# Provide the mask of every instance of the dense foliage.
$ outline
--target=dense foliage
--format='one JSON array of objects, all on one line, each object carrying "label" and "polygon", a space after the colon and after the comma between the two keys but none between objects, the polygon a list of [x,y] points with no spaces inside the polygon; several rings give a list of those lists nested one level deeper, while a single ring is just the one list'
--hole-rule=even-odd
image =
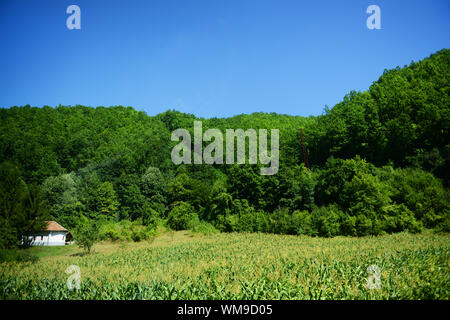
[{"label": "dense foliage", "polygon": [[[198,228],[198,224],[223,231],[240,231],[327,236],[344,235],[372,235],[403,231],[418,232],[427,227],[448,232],[450,210],[448,186],[450,167],[450,50],[443,50],[418,63],[387,71],[365,92],[350,92],[341,102],[317,118],[260,113],[224,118],[205,119],[171,110],[151,117],[130,107],[105,107],[65,106],[36,108],[28,106],[0,109],[0,229],[0,245],[7,248],[17,245],[21,235],[41,226],[43,220],[50,218],[69,228],[78,228],[84,217],[110,225],[122,221],[137,221],[147,231],[162,222],[175,229]],[[173,129],[185,128],[192,132],[194,119],[203,121],[203,129],[216,128],[224,132],[229,128],[280,129],[280,171],[274,176],[261,176],[256,165],[173,165],[170,156],[174,143],[170,139]],[[309,168],[304,167],[298,128],[304,128]]]}]

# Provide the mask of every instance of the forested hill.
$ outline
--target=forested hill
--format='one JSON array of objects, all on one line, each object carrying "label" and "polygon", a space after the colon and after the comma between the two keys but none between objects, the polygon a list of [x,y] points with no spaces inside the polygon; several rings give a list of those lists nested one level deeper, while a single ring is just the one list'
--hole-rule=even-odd
[{"label": "forested hill", "polygon": [[29,106],[0,109],[0,160],[15,162],[23,169],[27,182],[42,182],[46,177],[81,169],[89,164],[116,159],[121,170],[130,173],[143,173],[148,166],[156,166],[165,170],[170,168],[170,134],[175,128],[192,128],[194,119],[203,120],[203,128],[232,128],[278,128],[281,133],[280,141],[283,157],[280,165],[298,163],[302,158],[297,128],[306,127],[305,137],[311,164],[322,165],[328,157],[349,158],[358,155],[377,165],[382,165],[392,161],[396,165],[406,166],[411,164],[420,165],[448,179],[444,165],[449,159],[450,89],[450,50],[445,49],[407,67],[388,70],[365,92],[350,92],[342,101],[319,117],[306,117],[260,113],[223,118],[204,119],[174,111],[170,111],[151,117],[130,107],[91,108],[82,106],[68,107],[61,106],[54,108],[48,107],[38,108]]},{"label": "forested hill", "polygon": [[[309,150],[316,163],[322,163],[331,155],[345,158],[358,154],[376,164],[381,165],[392,161],[397,165],[407,165],[416,164],[421,165],[443,177],[448,178],[449,141],[450,113],[450,50],[444,49],[417,63],[412,63],[407,67],[388,70],[365,92],[352,92],[323,116],[318,117],[308,134]],[[446,162],[446,168],[442,162]]]},{"label": "forested hill", "polygon": [[[312,231],[303,231],[318,234],[376,234],[382,231],[397,231],[410,228],[434,227],[448,220],[448,191],[441,184],[448,184],[450,168],[450,50],[444,49],[423,60],[404,67],[388,70],[364,92],[351,92],[339,103],[319,117],[306,117],[261,113],[223,118],[204,119],[175,111],[149,116],[130,107],[32,107],[28,106],[0,109],[0,154],[2,191],[10,190],[12,181],[23,180],[26,184],[39,186],[52,217],[69,225],[76,224],[75,214],[94,218],[106,216],[112,219],[139,219],[152,214],[164,220],[174,210],[193,210],[204,220],[209,221],[221,230],[241,230],[243,213],[260,212],[246,222],[253,231],[261,218],[268,225],[283,218],[273,219],[275,211],[291,219],[294,211],[308,212]],[[175,166],[170,159],[171,149],[177,143],[170,140],[171,132],[178,128],[193,129],[193,120],[203,120],[203,129],[251,128],[280,129],[280,172],[273,176],[260,176],[254,166],[207,165]],[[332,230],[324,231],[316,224],[323,211],[354,217],[349,220],[338,219]],[[401,215],[405,212],[409,223],[379,226],[382,215]],[[311,171],[301,167],[303,158],[298,129],[303,127]],[[283,233],[301,233],[298,228],[281,231],[258,225],[259,230]],[[397,190],[390,179],[394,176],[400,181]],[[419,200],[410,200],[408,192],[418,194]],[[356,219],[367,228],[362,233]],[[4,192],[0,201],[9,202]]]},{"label": "forested hill", "polygon": [[[9,160],[19,165],[23,170],[27,182],[43,182],[47,177],[78,170],[90,165],[110,166],[111,174],[133,173],[142,174],[150,166],[157,167],[164,171],[176,169],[170,159],[171,149],[177,143],[170,140],[171,132],[178,128],[185,128],[192,131],[194,120],[202,120],[204,131],[208,128],[218,128],[224,132],[228,128],[276,128],[280,130],[281,152],[288,147],[298,148],[298,128],[305,126],[307,122],[315,121],[313,117],[307,118],[297,116],[257,113],[222,119],[218,118],[204,119],[174,111],[170,111],[151,117],[130,107],[126,108],[121,106],[105,108],[101,107],[94,108],[82,106],[67,107],[59,106],[55,108],[47,107],[39,108],[26,106],[0,110],[1,119],[0,154],[2,160]],[[296,154],[286,155],[292,163],[299,163],[300,151],[296,149]]]}]

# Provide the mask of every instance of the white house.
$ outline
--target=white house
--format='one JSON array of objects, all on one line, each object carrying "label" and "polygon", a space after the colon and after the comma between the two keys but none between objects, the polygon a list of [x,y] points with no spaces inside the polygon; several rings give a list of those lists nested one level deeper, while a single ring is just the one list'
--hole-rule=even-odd
[{"label": "white house", "polygon": [[63,227],[55,221],[47,221],[47,224],[43,231],[32,235],[28,235],[29,244],[32,246],[63,246],[69,242],[72,238],[70,231]]}]

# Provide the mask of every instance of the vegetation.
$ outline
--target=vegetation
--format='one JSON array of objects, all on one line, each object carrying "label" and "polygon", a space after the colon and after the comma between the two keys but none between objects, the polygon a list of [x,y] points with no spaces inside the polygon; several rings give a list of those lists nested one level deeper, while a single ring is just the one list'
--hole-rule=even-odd
[{"label": "vegetation", "polygon": [[79,222],[75,232],[76,241],[77,245],[86,250],[89,254],[92,247],[97,240],[98,242],[98,227],[97,223],[86,218],[85,218],[80,222]]},{"label": "vegetation", "polygon": [[39,260],[39,257],[36,255],[24,250],[10,249],[8,250],[0,250],[0,263],[7,262],[35,262]]},{"label": "vegetation", "polygon": [[[194,237],[184,230],[171,236],[167,233],[155,238],[152,243],[145,241],[132,244],[105,243],[95,244],[93,254],[81,256],[76,246],[65,246],[56,256],[53,248],[32,247],[26,251],[42,254],[40,260],[34,263],[26,262],[20,263],[0,262],[0,299],[364,299],[437,299],[448,300],[450,296],[450,275],[448,268],[450,249],[448,236],[434,234],[429,231],[419,234],[400,233],[375,237],[343,237],[327,238],[262,234],[223,233],[200,237]],[[67,275],[64,270],[70,265],[79,265],[81,273],[81,289],[72,291],[67,288]],[[380,289],[369,289],[367,285],[370,275],[366,271],[371,264],[380,267]]]},{"label": "vegetation", "polygon": [[[18,167],[8,162],[2,162],[0,166],[0,249],[12,248],[18,245],[22,239],[22,235],[40,231],[45,224],[45,219],[49,216],[45,201],[42,195],[40,188],[35,184],[27,184],[21,177],[21,173]],[[27,245],[25,238],[24,245]]]},{"label": "vegetation", "polygon": [[[0,299],[445,299],[450,299],[449,257],[450,205],[449,183],[450,163],[450,50],[444,49],[426,59],[401,68],[387,71],[365,92],[351,92],[339,103],[316,118],[260,113],[223,118],[205,119],[171,110],[152,117],[128,107],[94,108],[82,106],[34,107],[28,106],[0,109]],[[171,132],[179,127],[193,131],[194,119],[203,121],[203,129],[280,129],[280,167],[277,175],[261,176],[258,165],[174,165],[171,160]],[[77,246],[17,249],[28,245],[21,236],[41,231],[46,220],[55,220],[73,233]],[[82,269],[81,290],[69,291],[66,285],[66,267],[76,264]],[[367,267],[377,265],[381,270],[381,289],[367,289]],[[298,128],[303,128],[309,166],[305,167]]]},{"label": "vegetation", "polygon": [[[341,102],[318,117],[306,117],[259,113],[225,118],[204,119],[174,111],[170,111],[151,117],[130,107],[93,108],[81,106],[68,107],[62,106],[37,108],[28,106],[0,109],[0,248],[18,247],[22,235],[41,229],[45,219],[55,220],[72,231],[86,218],[97,223],[103,239],[117,240],[121,238],[137,241],[149,238],[158,225],[178,230],[189,228],[219,230],[223,232],[261,232],[332,237],[339,235],[357,236],[374,235],[404,231],[419,232],[428,227],[448,233],[450,208],[448,191],[450,151],[450,50],[444,49],[424,60],[405,67],[387,71],[365,92],[350,92]],[[228,128],[280,129],[280,170],[275,176],[261,176],[257,165],[174,165],[170,160],[171,149],[177,143],[170,140],[171,132],[179,127],[193,130],[193,120],[203,120],[203,129],[217,128],[224,132]],[[309,168],[304,167],[298,129],[304,128]],[[131,221],[135,231],[124,232],[125,221]]]}]

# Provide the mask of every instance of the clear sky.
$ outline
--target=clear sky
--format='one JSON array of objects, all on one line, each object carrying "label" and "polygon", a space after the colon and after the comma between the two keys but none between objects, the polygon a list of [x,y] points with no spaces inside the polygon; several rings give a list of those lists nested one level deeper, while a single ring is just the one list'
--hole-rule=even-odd
[{"label": "clear sky", "polygon": [[[123,105],[146,111],[150,116],[171,108],[205,117],[224,117],[242,113],[273,112],[304,116],[321,114],[325,105],[333,106],[351,90],[366,90],[386,69],[404,65],[424,58],[441,49],[450,47],[450,0],[329,1],[319,0],[268,1],[260,0],[147,0],[143,1],[93,0],[56,0],[50,1],[0,0],[0,107],[29,104],[33,106],[77,105],[102,106]],[[81,30],[70,30],[66,28],[67,6],[75,4],[81,8]],[[381,30],[370,30],[366,27],[367,7],[373,3],[381,8]]]}]

